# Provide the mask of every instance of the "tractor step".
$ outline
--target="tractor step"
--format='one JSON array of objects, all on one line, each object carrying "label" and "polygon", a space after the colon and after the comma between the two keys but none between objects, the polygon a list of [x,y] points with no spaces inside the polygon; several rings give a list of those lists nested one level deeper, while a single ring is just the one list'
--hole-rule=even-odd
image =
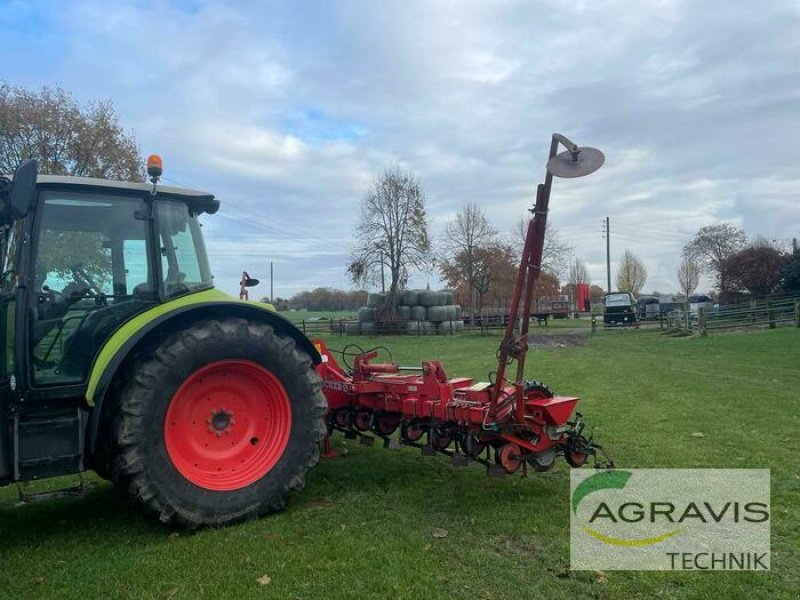
[{"label": "tractor step", "polygon": [[86,423],[85,412],[81,408],[67,408],[57,412],[49,411],[47,413],[29,412],[15,414],[13,422],[13,437],[14,481],[26,481],[71,473],[78,473],[84,470],[83,459],[84,432]]},{"label": "tractor step", "polygon": [[22,485],[17,484],[19,501],[21,504],[25,504],[59,498],[72,497],[84,497],[86,493],[86,487],[82,476],[78,474],[79,480],[79,484],[75,486],[52,490],[30,493],[25,491]]}]

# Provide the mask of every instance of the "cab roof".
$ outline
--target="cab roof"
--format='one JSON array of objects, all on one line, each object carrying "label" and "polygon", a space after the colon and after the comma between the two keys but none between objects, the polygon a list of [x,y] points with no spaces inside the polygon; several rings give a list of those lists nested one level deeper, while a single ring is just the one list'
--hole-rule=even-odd
[{"label": "cab roof", "polygon": [[[82,190],[111,190],[123,192],[150,193],[152,189],[152,184],[145,182],[131,182],[84,177],[61,176],[39,174],[36,181],[38,187],[47,187],[72,188],[77,191]],[[157,197],[167,197],[186,202],[190,211],[196,214],[205,213],[212,214],[216,213],[220,204],[213,194],[206,192],[185,188],[157,185]]]},{"label": "cab roof", "polygon": [[[47,185],[70,186],[96,188],[108,188],[141,192],[151,192],[152,184],[145,182],[130,182],[87,177],[80,177],[38,174],[37,179],[37,185]],[[206,192],[185,188],[165,186],[159,184],[156,189],[159,194],[165,194],[175,196],[181,196],[196,199],[213,199],[214,195]]]}]

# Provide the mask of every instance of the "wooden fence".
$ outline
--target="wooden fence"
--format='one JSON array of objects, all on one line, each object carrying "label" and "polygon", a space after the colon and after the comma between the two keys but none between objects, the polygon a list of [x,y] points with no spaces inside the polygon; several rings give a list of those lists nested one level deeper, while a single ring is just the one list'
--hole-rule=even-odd
[{"label": "wooden fence", "polygon": [[[366,324],[354,319],[306,320],[295,322],[295,325],[309,337],[367,335],[410,335],[414,336],[431,335],[456,335],[462,332],[479,333],[485,335],[493,335],[502,334],[509,319],[494,316],[481,319],[476,317],[474,324],[465,319],[462,325],[455,326],[452,322],[446,322],[445,326],[432,329],[419,326],[415,327],[407,321],[384,321],[377,324],[372,323]],[[532,323],[544,326],[547,322],[532,319]]]},{"label": "wooden fence", "polygon": [[673,311],[667,315],[667,328],[672,329],[678,329],[697,332],[705,336],[709,331],[731,329],[789,326],[800,327],[800,300],[796,298],[784,298],[777,300],[752,301],[747,305],[739,305],[732,307],[725,307],[721,310],[710,312],[701,308],[698,315],[688,315],[683,311]]}]

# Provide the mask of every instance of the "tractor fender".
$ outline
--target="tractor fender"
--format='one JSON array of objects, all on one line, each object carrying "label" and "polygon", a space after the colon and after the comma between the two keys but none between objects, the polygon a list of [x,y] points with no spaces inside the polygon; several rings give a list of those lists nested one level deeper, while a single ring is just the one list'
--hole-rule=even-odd
[{"label": "tractor fender", "polygon": [[173,303],[161,305],[138,315],[117,330],[102,347],[91,368],[86,395],[87,404],[93,408],[89,426],[89,451],[94,454],[103,407],[108,389],[127,357],[138,348],[148,343],[158,334],[179,329],[202,319],[239,317],[267,323],[279,333],[292,338],[300,350],[311,356],[314,366],[321,362],[320,354],[312,343],[292,322],[261,304],[226,299],[182,303],[164,311],[163,309]]}]

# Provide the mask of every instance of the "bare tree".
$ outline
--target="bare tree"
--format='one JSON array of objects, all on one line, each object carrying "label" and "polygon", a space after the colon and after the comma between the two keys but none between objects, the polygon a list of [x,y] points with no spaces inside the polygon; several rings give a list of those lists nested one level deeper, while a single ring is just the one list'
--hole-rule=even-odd
[{"label": "bare tree", "polygon": [[705,270],[715,275],[720,292],[724,294],[730,290],[730,283],[725,260],[744,248],[747,241],[746,233],[728,223],[721,223],[701,228],[690,242],[685,245],[683,253],[694,260]]},{"label": "bare tree", "polygon": [[684,256],[681,261],[677,270],[677,277],[680,290],[688,298],[696,289],[699,282],[700,268],[696,261],[688,256]]},{"label": "bare tree", "polygon": [[388,307],[393,308],[397,292],[405,286],[410,271],[424,268],[430,264],[430,245],[423,192],[418,179],[409,172],[398,166],[387,167],[382,176],[375,179],[370,190],[362,200],[359,219],[355,229],[356,246],[352,251],[347,271],[351,279],[357,284],[361,285],[374,283],[380,276],[384,266],[388,267],[390,278]]},{"label": "bare tree", "polygon": [[463,207],[454,220],[446,225],[443,243],[444,254],[440,263],[440,269],[450,285],[457,287],[462,283],[466,284],[469,291],[470,315],[474,320],[475,310],[476,294],[482,296],[489,290],[485,284],[486,274],[482,272],[482,263],[478,258],[479,250],[493,244],[497,233],[489,224],[483,211],[478,205],[470,203]]},{"label": "bare tree", "polygon": [[38,160],[40,172],[48,174],[82,176],[138,181],[144,178],[143,161],[134,136],[123,131],[111,101],[105,101],[79,105],[68,92],[58,87],[52,89],[45,86],[38,92],[2,83],[0,87],[0,173],[10,173],[24,160],[32,158]]},{"label": "bare tree", "polygon": [[575,259],[570,261],[569,268],[569,283],[576,285],[580,283],[590,283],[588,272],[585,263],[581,259],[576,257]]},{"label": "bare tree", "polygon": [[637,296],[646,283],[647,275],[647,270],[643,262],[634,255],[630,250],[626,249],[617,270],[616,280],[617,290],[624,292],[629,292],[635,296]]},{"label": "bare tree", "polygon": [[[548,225],[545,232],[545,238],[542,257],[542,269],[560,279],[564,279],[568,272],[570,257],[573,251],[573,247],[562,241],[559,232],[552,226]],[[514,230],[512,243],[519,259],[522,254],[526,238],[529,220],[526,216],[521,216]]]}]

